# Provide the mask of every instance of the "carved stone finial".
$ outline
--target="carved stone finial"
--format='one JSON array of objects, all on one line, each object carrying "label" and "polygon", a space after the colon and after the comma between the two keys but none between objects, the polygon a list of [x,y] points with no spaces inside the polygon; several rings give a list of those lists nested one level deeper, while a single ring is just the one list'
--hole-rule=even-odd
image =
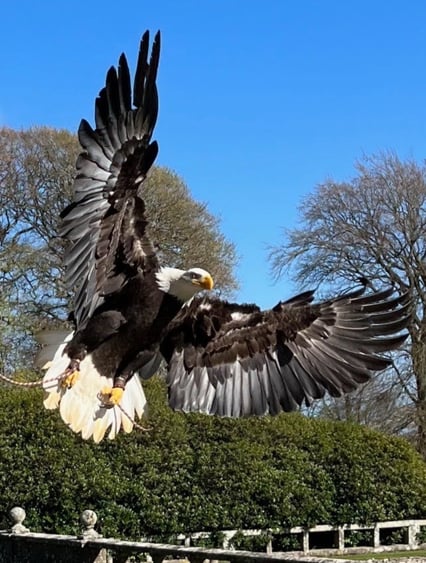
[{"label": "carved stone finial", "polygon": [[93,538],[100,537],[100,535],[94,528],[97,521],[97,516],[95,512],[91,510],[84,510],[81,516],[81,522],[83,526],[82,533],[82,538]]},{"label": "carved stone finial", "polygon": [[30,530],[22,524],[25,519],[26,515],[25,510],[20,507],[13,507],[10,512],[10,517],[13,524],[11,528],[11,532],[15,534],[19,534],[28,533]]}]

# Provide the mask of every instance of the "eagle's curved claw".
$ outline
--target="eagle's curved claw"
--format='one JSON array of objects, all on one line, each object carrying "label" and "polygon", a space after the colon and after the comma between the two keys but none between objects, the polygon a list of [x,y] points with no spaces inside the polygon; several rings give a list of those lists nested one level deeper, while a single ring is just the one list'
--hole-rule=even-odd
[{"label": "eagle's curved claw", "polygon": [[64,375],[61,381],[61,386],[68,389],[72,387],[76,384],[80,377],[79,364],[79,360],[71,360],[69,367],[65,371]]},{"label": "eagle's curved claw", "polygon": [[117,387],[109,388],[111,387],[106,387],[101,390],[98,396],[101,402],[103,407],[111,408],[119,404],[122,398],[124,391],[121,387]]}]

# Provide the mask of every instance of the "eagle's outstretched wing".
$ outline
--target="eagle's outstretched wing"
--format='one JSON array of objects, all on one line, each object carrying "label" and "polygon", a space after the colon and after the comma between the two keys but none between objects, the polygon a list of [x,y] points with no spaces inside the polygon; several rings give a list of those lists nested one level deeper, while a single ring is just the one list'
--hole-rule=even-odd
[{"label": "eagle's outstretched wing", "polygon": [[386,368],[392,361],[381,354],[399,347],[408,335],[400,333],[409,323],[409,298],[407,294],[395,296],[393,288],[363,296],[364,289],[313,305],[313,292],[306,292],[286,302],[281,302],[271,310],[263,311],[253,305],[242,306],[217,300],[195,300],[185,308],[171,325],[169,332],[162,344],[162,352],[168,363],[169,402],[174,409],[230,416],[259,415],[294,410],[304,402],[323,397],[326,391],[333,396],[339,396],[356,388],[359,384],[368,380],[372,372]]},{"label": "eagle's outstretched wing", "polygon": [[148,63],[149,35],[146,31],[141,41],[133,92],[133,107],[129,68],[124,53],[119,60],[118,71],[113,67],[108,71],[105,86],[100,92],[95,104],[95,130],[83,119],[79,128],[79,138],[83,151],[78,158],[73,201],[63,212],[60,234],[71,242],[65,254],[66,278],[67,286],[76,294],[73,312],[77,327],[82,327],[106,297],[120,289],[132,275],[157,264],[154,249],[145,232],[146,223],[144,200],[138,196],[138,189],[154,161],[158,151],[157,143],[150,140],[157,119],[158,103],[156,80],[160,47],[160,34],[156,34]]}]

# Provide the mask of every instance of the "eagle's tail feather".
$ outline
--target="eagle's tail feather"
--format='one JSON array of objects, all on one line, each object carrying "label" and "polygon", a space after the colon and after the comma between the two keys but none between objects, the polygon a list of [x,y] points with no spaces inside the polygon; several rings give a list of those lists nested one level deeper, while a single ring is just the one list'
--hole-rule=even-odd
[{"label": "eagle's tail feather", "polygon": [[99,397],[103,388],[112,386],[112,380],[100,375],[95,366],[90,355],[86,356],[80,363],[78,380],[69,388],[62,385],[64,373],[68,366],[69,360],[68,356],[63,353],[66,343],[72,338],[72,334],[64,336],[64,332],[58,332],[55,340],[54,333],[50,333],[47,342],[46,338],[40,337],[40,341],[48,346],[53,357],[52,361],[46,361],[47,355],[42,349],[43,363],[46,370],[43,380],[43,387],[47,394],[43,405],[49,409],[59,408],[60,414],[65,423],[76,433],[81,433],[83,439],[93,438],[96,443],[102,441],[109,428],[108,439],[114,439],[121,428],[127,433],[132,431],[134,424],[134,418],[143,416],[146,406],[146,401],[143,389],[137,374],[127,382],[120,404],[110,408],[106,408]]},{"label": "eagle's tail feather", "polygon": [[45,374],[43,378],[43,388],[47,394],[44,400],[44,405],[46,409],[57,409],[66,389],[61,385],[64,375],[69,363],[69,358],[63,353],[66,345],[72,338],[73,333],[67,333],[63,331],[46,331],[40,333],[35,337],[42,347],[38,354],[35,362],[37,366],[45,370]]}]

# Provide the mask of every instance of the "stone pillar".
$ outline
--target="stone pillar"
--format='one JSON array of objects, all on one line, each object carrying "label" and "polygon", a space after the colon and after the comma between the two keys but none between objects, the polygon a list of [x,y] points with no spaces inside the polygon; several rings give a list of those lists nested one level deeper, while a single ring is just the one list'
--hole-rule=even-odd
[{"label": "stone pillar", "polygon": [[408,542],[410,549],[414,549],[418,548],[419,543],[417,539],[417,535],[420,531],[420,525],[415,523],[411,523],[408,527]]},{"label": "stone pillar", "polygon": [[82,526],[81,538],[85,539],[102,537],[94,528],[97,521],[97,517],[96,513],[92,510],[84,510],[81,515],[80,519]]},{"label": "stone pillar", "polygon": [[273,551],[272,544],[272,538],[270,538],[266,546],[266,553],[269,555],[271,555]]},{"label": "stone pillar", "polygon": [[[94,529],[97,522],[97,514],[92,510],[84,510],[80,517],[80,521],[82,525],[82,529],[80,537],[83,539],[93,539],[103,537]],[[99,550],[99,548],[91,549],[90,550],[86,548],[88,552],[86,556],[88,561],[93,561],[93,563],[112,563],[112,558],[109,557],[106,549]]]},{"label": "stone pillar", "polygon": [[373,547],[376,548],[380,548],[380,529],[378,525],[376,524],[374,528],[373,537]]},{"label": "stone pillar", "polygon": [[339,526],[337,530],[337,544],[339,551],[343,552],[344,550],[345,545],[344,536],[344,528],[343,526]]},{"label": "stone pillar", "polygon": [[20,507],[13,507],[10,512],[10,517],[13,523],[11,528],[11,532],[15,534],[21,534],[31,532],[28,528],[23,525],[23,521],[25,520],[26,516],[25,510]]},{"label": "stone pillar", "polygon": [[226,531],[223,536],[222,549],[232,550],[236,549],[232,546],[230,546],[230,543],[235,534],[235,532],[232,532]]},{"label": "stone pillar", "polygon": [[309,551],[309,529],[304,529],[303,534],[302,540],[303,550],[304,553],[308,553]]}]

